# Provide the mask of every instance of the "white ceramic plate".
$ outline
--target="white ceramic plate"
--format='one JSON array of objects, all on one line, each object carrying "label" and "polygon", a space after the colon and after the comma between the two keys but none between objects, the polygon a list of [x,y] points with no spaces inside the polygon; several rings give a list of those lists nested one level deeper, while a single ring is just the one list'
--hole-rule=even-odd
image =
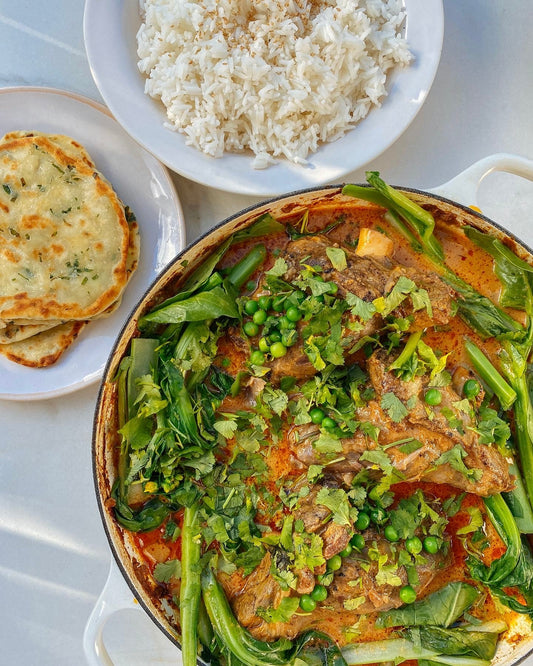
[{"label": "white ceramic plate", "polygon": [[0,355],[0,398],[20,400],[39,399],[58,396],[88,385],[100,379],[113,343],[128,315],[154,278],[185,245],[184,221],[180,203],[166,169],[150,154],[143,149],[119,126],[105,107],[91,100],[64,91],[30,87],[0,89],[0,136],[12,130],[32,130],[70,135],[86,147],[97,167],[108,179],[123,202],[131,207],[137,218],[141,237],[141,249],[138,267],[125,291],[121,305],[110,317],[88,324],[74,343],[60,358],[56,364],[46,368],[32,369],[11,362]]},{"label": "white ceramic plate", "polygon": [[323,145],[311,158],[308,166],[300,166],[284,161],[263,170],[253,170],[251,156],[244,154],[228,154],[216,160],[185,144],[184,136],[163,126],[166,118],[163,105],[144,94],[144,78],[137,69],[136,36],[140,23],[138,0],[116,0],[109,2],[86,0],[84,20],[84,32],[87,55],[95,82],[106,103],[120,124],[142,145],[173,170],[196,182],[231,192],[261,196],[282,194],[292,190],[340,181],[344,175],[370,162],[389,147],[409,126],[424,102],[434,79],[440,58],[443,35],[443,15],[442,0],[404,0],[407,15],[406,36],[416,61],[391,78],[388,95],[380,108],[373,109],[365,119],[338,141]]}]

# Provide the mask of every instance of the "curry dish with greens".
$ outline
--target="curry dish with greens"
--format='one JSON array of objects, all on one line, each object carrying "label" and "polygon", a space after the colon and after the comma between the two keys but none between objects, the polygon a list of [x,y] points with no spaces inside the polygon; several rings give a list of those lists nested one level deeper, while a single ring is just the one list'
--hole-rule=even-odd
[{"label": "curry dish with greens", "polygon": [[115,481],[108,501],[118,525],[133,536],[142,565],[180,638],[184,666],[193,666],[197,659],[225,666],[395,664],[489,666],[515,621],[533,616],[533,559],[527,535],[533,534],[533,430],[529,362],[533,338],[532,268],[501,240],[474,227],[451,224],[439,207],[418,205],[407,193],[391,188],[374,172],[367,172],[368,186],[344,186],[345,204],[323,205],[280,217],[264,214],[226,240],[144,313],[113,383],[119,418]]}]

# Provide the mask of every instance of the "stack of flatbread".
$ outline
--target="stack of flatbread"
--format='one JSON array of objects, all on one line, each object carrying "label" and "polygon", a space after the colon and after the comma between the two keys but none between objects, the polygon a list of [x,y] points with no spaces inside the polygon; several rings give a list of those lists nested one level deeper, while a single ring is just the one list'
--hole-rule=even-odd
[{"label": "stack of flatbread", "polygon": [[67,136],[18,131],[6,134],[0,142],[0,353],[12,361],[31,367],[44,367],[55,363],[91,320],[108,315],[118,306],[123,291],[137,265],[139,250],[138,226],[103,175],[99,173],[83,146]]}]

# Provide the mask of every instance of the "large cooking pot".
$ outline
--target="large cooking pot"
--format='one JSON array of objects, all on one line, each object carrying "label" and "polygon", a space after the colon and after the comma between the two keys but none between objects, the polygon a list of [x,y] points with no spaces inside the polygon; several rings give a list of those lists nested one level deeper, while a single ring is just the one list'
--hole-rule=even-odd
[{"label": "large cooking pot", "polygon": [[[155,600],[157,596],[152,594],[153,584],[144,576],[130,536],[115,521],[107,500],[115,477],[112,449],[116,443],[116,404],[113,379],[135,333],[139,317],[158,301],[158,296],[169,285],[180,281],[212,251],[234,232],[247,226],[261,214],[269,212],[276,218],[315,206],[358,205],[357,201],[341,194],[341,186],[330,186],[296,192],[256,205],[230,217],[181,252],[153,283],[129,318],[115,344],[106,368],[98,399],[94,421],[93,450],[94,475],[98,505],[114,559],[106,585],[87,624],[84,637],[84,647],[89,664],[113,666],[102,639],[103,627],[110,616],[125,608],[141,607],[176,647],[175,663],[180,663],[179,636],[168,620],[164,610]],[[513,235],[468,206],[475,204],[478,187],[482,179],[493,170],[505,171],[533,180],[533,162],[516,156],[500,154],[488,157],[474,164],[448,183],[427,192],[405,188],[413,199],[421,204],[432,204],[447,213],[450,225],[469,225],[490,233],[510,244],[518,255],[533,265],[533,252]],[[533,637],[530,633],[529,624],[525,621],[518,627],[516,640],[502,641],[494,662],[498,666],[517,664],[533,653]],[[161,663],[154,654],[153,663]]]}]

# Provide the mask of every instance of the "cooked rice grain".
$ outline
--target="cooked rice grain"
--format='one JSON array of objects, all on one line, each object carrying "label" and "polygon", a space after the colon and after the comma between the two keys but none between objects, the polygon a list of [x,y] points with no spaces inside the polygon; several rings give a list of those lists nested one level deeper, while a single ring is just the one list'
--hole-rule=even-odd
[{"label": "cooked rice grain", "polygon": [[137,34],[139,70],[147,76],[145,92],[162,101],[167,110],[168,126],[183,133],[187,143],[214,157],[221,157],[225,151],[238,152],[249,149],[255,154],[254,168],[264,168],[281,156],[304,165],[309,154],[317,150],[319,143],[336,140],[368,114],[372,106],[379,106],[386,94],[387,74],[396,66],[407,66],[413,58],[400,31],[405,18],[401,0],[145,0],[140,3],[144,20]]}]

